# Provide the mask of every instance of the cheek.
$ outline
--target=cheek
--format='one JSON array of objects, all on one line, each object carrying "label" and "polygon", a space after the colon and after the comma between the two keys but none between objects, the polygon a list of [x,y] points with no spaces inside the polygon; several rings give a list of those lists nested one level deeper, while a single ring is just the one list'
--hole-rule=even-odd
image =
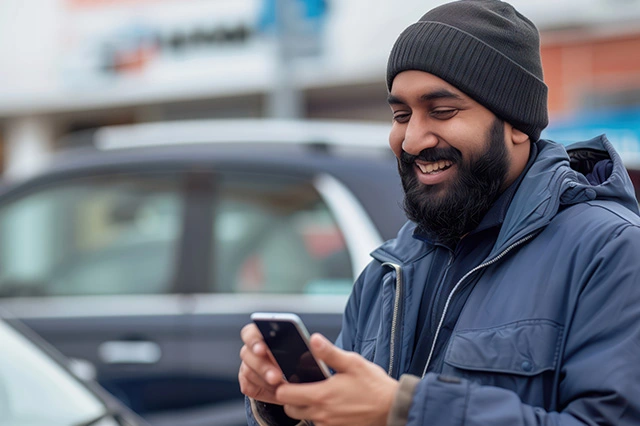
[{"label": "cheek", "polygon": [[396,157],[401,158],[402,146],[404,139],[404,130],[395,124],[394,124],[391,130],[389,137],[389,143],[390,147],[396,156]]}]

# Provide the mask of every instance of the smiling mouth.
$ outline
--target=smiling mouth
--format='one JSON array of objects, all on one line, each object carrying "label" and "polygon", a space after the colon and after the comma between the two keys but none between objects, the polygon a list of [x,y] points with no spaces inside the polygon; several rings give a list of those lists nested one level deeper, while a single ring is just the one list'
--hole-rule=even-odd
[{"label": "smiling mouth", "polygon": [[450,161],[446,160],[439,160],[441,161],[426,163],[420,163],[416,162],[417,167],[420,169],[423,174],[435,174],[441,172],[449,168],[454,164]]}]

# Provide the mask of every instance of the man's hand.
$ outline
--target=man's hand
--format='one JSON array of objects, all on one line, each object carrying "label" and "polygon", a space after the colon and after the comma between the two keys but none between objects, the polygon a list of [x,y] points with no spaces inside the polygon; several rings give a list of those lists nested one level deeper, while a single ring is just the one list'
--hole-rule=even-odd
[{"label": "man's hand", "polygon": [[320,382],[305,384],[283,384],[277,387],[275,394],[277,403],[283,405],[288,416],[298,419],[312,420],[316,426],[336,425],[385,425],[399,383],[388,376],[382,368],[366,360],[358,354],[341,350],[319,334],[314,334],[311,339],[311,348],[315,357],[323,361],[337,372],[333,376]]},{"label": "man's hand", "polygon": [[243,362],[240,367],[238,376],[241,392],[246,395],[254,399],[264,402],[278,404],[283,404],[275,399],[275,389],[284,382],[280,368],[274,363],[269,355],[268,349],[259,330],[255,324],[248,324],[241,330],[241,337],[244,343],[239,355]]}]

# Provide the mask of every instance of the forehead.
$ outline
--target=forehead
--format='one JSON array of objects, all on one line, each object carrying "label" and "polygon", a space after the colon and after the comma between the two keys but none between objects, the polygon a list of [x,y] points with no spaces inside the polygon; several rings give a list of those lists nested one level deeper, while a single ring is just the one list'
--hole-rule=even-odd
[{"label": "forehead", "polygon": [[431,94],[439,94],[443,97],[456,98],[462,101],[473,101],[470,97],[452,85],[440,78],[432,74],[423,71],[413,70],[400,72],[394,79],[391,87],[390,96],[390,101],[397,97],[409,99],[415,97],[421,97]]},{"label": "forehead", "polygon": [[465,108],[474,108],[486,109],[483,105],[453,85],[434,75],[427,72],[414,70],[400,72],[393,80],[388,100],[390,105],[399,104],[407,104],[415,102],[420,103],[426,103],[441,100],[454,102],[458,105]]}]

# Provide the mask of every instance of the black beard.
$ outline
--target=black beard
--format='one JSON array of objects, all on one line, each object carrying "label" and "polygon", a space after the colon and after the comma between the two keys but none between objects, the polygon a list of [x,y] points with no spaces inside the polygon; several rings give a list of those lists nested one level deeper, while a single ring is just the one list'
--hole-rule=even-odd
[{"label": "black beard", "polygon": [[[405,194],[404,209],[409,219],[416,223],[418,232],[436,242],[451,246],[455,245],[464,235],[476,228],[500,194],[508,172],[509,158],[504,139],[504,126],[502,120],[496,119],[491,127],[486,143],[486,151],[476,159],[470,157],[468,161],[462,161],[462,153],[453,147],[443,149],[427,148],[416,157],[403,151],[398,166]],[[442,183],[448,187],[441,191],[439,185],[428,186],[418,182],[414,162],[417,158],[427,161],[449,160],[459,168],[454,181]]]}]

